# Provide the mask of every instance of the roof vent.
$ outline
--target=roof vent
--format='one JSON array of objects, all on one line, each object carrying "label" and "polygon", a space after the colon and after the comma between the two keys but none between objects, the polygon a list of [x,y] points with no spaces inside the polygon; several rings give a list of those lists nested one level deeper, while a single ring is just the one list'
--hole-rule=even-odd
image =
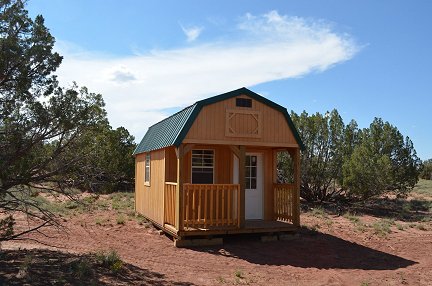
[{"label": "roof vent", "polygon": [[239,107],[246,107],[251,108],[252,106],[252,99],[246,98],[236,98],[236,106]]}]

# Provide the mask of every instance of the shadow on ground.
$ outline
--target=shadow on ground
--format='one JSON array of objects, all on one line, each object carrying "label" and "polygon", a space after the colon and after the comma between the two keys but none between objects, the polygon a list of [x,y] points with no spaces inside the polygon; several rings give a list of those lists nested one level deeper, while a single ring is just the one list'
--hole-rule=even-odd
[{"label": "shadow on ground", "polygon": [[369,201],[355,203],[351,204],[335,203],[330,202],[317,204],[311,203],[302,203],[302,211],[307,212],[314,208],[322,208],[327,213],[340,216],[348,212],[355,215],[369,215],[380,218],[389,218],[407,222],[423,222],[432,220],[432,201],[424,199],[413,199],[409,200],[404,198],[395,198],[381,197],[368,200]]},{"label": "shadow on ground", "polygon": [[118,271],[114,271],[97,263],[94,255],[78,255],[56,251],[44,250],[0,250],[0,285],[21,285],[25,284],[30,285],[156,285],[160,286],[167,285],[194,285],[191,283],[167,281],[165,275],[137,267],[131,264],[123,263]]},{"label": "shadow on ground", "polygon": [[223,247],[194,248],[194,250],[207,252],[212,254],[238,258],[245,260],[251,263],[262,265],[288,265],[296,267],[324,269],[351,269],[374,270],[392,270],[407,267],[418,263],[407,259],[347,241],[331,235],[304,230],[300,230],[300,236],[294,236],[292,240],[286,241],[261,242],[258,236],[232,236],[224,238],[224,243]]},{"label": "shadow on ground", "polygon": [[421,199],[415,199],[409,200],[397,198],[394,199],[385,197],[376,199],[353,208],[357,212],[370,215],[377,217],[384,218],[392,218],[407,222],[414,222],[427,221],[432,219],[432,215],[430,211],[432,208],[432,201],[425,200]]}]

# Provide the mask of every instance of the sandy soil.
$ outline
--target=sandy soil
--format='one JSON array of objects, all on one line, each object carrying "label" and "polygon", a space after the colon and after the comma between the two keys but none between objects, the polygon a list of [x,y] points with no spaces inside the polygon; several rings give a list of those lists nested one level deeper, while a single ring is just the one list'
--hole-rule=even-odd
[{"label": "sandy soil", "polygon": [[[426,230],[408,227],[399,231],[394,224],[391,228],[392,232],[384,236],[376,234],[369,229],[365,230],[345,217],[337,216],[318,217],[308,213],[302,215],[302,224],[311,227],[302,229],[299,235],[288,241],[261,242],[258,236],[235,236],[226,238],[223,246],[186,249],[175,248],[172,241],[164,235],[160,235],[155,228],[139,224],[134,220],[128,221],[123,225],[116,224],[114,211],[100,211],[89,214],[80,214],[68,219],[64,223],[68,230],[67,234],[59,233],[55,230],[45,231],[45,235],[34,234],[30,237],[48,245],[30,241],[6,242],[2,244],[3,249],[45,248],[71,254],[83,254],[105,249],[115,249],[124,262],[144,274],[126,284],[145,285],[235,285],[241,284],[254,285],[432,285],[432,222],[425,222]],[[377,218],[365,216],[360,218],[363,224],[371,223]],[[150,274],[158,279],[148,279]],[[313,227],[318,231],[309,231]]]}]

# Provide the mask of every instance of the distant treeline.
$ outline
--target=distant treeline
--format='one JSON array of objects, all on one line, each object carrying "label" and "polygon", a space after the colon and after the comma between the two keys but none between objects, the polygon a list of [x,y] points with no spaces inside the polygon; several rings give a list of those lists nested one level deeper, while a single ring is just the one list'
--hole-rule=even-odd
[{"label": "distant treeline", "polygon": [[[306,147],[302,154],[301,197],[308,201],[316,201],[365,199],[382,194],[387,191],[392,191],[399,195],[404,195],[411,190],[418,181],[422,166],[422,162],[417,156],[412,142],[408,137],[404,137],[396,127],[376,117],[368,128],[359,129],[355,120],[351,120],[348,124],[344,123],[337,110],[322,114],[318,113],[309,115],[306,111],[299,115],[292,111],[291,116]],[[280,174],[285,174],[285,180],[289,180],[291,163],[289,155],[280,155]]]},{"label": "distant treeline", "polygon": [[421,178],[427,180],[432,180],[432,159],[429,159],[423,162],[423,166],[422,171],[420,175]]}]

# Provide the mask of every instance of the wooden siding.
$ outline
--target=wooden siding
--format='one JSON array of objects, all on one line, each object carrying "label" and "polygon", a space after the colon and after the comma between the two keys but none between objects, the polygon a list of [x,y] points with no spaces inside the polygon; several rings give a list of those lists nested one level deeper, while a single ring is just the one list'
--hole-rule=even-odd
[{"label": "wooden siding", "polygon": [[[220,146],[214,145],[210,146],[206,145],[195,145],[192,149],[205,149],[214,150],[214,157],[215,155],[214,164],[214,184],[232,184],[232,173],[233,160],[232,153],[229,146]],[[185,154],[183,162],[184,178],[184,183],[191,183],[191,150]]]},{"label": "wooden siding", "polygon": [[[197,143],[201,142],[207,144],[224,144],[265,146],[284,147],[297,147],[298,145],[289,127],[283,114],[267,105],[252,99],[252,108],[240,107],[236,107],[236,98],[232,98],[212,104],[203,107],[182,143]],[[260,123],[260,137],[243,136],[239,135],[235,136],[232,134],[226,136],[227,129],[230,125],[226,122],[227,118],[227,112],[233,112],[238,109],[240,115],[246,112],[252,112],[256,117],[252,116],[246,117],[250,120],[240,117],[236,118],[230,123],[236,133],[246,133],[255,128]],[[248,126],[239,126],[242,124]]]},{"label": "wooden siding", "polygon": [[176,182],[177,180],[177,159],[175,149],[175,147],[171,146],[172,147],[167,147],[165,150],[165,167],[166,165],[165,172],[165,181],[168,182]]},{"label": "wooden siding", "polygon": [[139,213],[143,214],[143,206],[142,206],[144,191],[144,179],[145,157],[145,153],[140,154],[136,155],[135,160],[135,211]]},{"label": "wooden siding", "polygon": [[142,214],[163,226],[164,214],[164,200],[165,174],[165,149],[155,151],[151,151],[150,185],[145,185],[144,180],[145,158],[145,153],[139,154],[135,157],[136,162],[135,198],[136,196],[135,207],[137,212]]}]

